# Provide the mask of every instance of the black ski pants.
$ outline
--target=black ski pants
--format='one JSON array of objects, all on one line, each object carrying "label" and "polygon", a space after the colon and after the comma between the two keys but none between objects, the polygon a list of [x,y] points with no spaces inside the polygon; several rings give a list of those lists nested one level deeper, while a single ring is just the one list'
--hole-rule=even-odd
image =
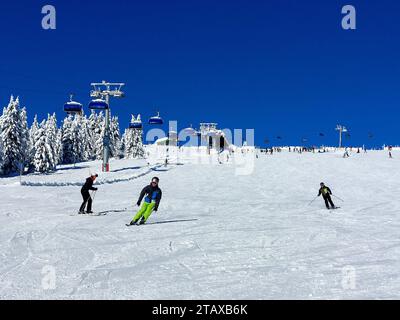
[{"label": "black ski pants", "polygon": [[330,209],[329,204],[330,204],[332,208],[335,208],[335,206],[332,200],[330,195],[329,194],[325,196],[323,196],[327,210],[328,209]]},{"label": "black ski pants", "polygon": [[92,209],[92,199],[90,195],[89,191],[83,190],[81,192],[83,198],[83,202],[80,208],[80,210],[81,212],[85,210],[86,205],[87,203],[87,211],[91,211]]}]

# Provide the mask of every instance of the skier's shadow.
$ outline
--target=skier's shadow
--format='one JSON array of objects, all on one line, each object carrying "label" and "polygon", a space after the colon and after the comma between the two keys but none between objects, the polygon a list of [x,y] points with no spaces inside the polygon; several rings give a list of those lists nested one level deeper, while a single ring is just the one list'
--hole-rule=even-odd
[{"label": "skier's shadow", "polygon": [[185,222],[198,221],[198,219],[187,219],[185,220],[175,220],[161,221],[157,222],[145,223],[148,225],[159,224],[174,223]]}]

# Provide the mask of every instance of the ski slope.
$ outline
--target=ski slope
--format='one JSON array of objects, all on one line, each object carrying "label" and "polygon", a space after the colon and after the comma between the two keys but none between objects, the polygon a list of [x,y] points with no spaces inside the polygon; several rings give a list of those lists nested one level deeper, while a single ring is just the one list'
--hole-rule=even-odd
[{"label": "ski slope", "polygon": [[[388,159],[387,152],[378,151],[353,155],[344,160],[341,153],[299,154],[286,152],[258,156],[252,175],[237,175],[233,163],[189,164],[164,166],[150,165],[141,160],[115,160],[110,164],[114,172],[100,175],[93,209],[98,212],[107,211],[103,216],[76,216],[81,201],[79,182],[100,168],[100,163],[96,162],[67,166],[51,175],[22,177],[25,185],[20,185],[18,177],[0,179],[0,299],[322,299],[400,299],[400,203],[398,199],[400,192],[400,152],[393,151],[394,159]],[[126,227],[137,209],[135,205],[140,191],[155,175],[159,176],[163,195],[159,212],[152,215],[147,226]],[[320,181],[325,182],[344,203],[336,198],[332,200],[342,208],[334,211],[325,210],[322,198],[308,204],[317,195]],[[53,286],[47,287],[48,270],[52,270]]]}]

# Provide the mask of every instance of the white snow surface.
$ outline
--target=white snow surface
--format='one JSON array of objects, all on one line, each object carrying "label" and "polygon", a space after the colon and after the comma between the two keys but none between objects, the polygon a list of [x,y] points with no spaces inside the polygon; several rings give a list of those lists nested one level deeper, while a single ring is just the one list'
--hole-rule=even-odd
[{"label": "white snow surface", "polygon": [[[106,174],[99,172],[100,162],[82,163],[75,166],[65,166],[54,174],[25,176],[22,180],[33,185],[19,185],[19,177],[0,178],[0,299],[396,299],[400,298],[400,203],[398,199],[400,192],[400,152],[394,151],[392,160],[383,150],[342,158],[342,153],[302,154],[285,152],[258,156],[253,174],[238,176],[233,164],[184,164],[165,167],[149,166],[142,160],[112,160],[112,173]],[[159,211],[153,214],[145,226],[126,227],[137,209],[135,205],[140,191],[155,175],[159,176],[163,195]],[[72,184],[83,181],[90,173],[100,173],[94,211],[110,211],[103,216],[81,216],[75,215],[81,203],[80,187]],[[332,198],[342,208],[332,211],[326,210],[321,198],[308,205],[317,193],[322,180],[345,202]],[[46,286],[49,270],[54,270],[54,286]]]}]

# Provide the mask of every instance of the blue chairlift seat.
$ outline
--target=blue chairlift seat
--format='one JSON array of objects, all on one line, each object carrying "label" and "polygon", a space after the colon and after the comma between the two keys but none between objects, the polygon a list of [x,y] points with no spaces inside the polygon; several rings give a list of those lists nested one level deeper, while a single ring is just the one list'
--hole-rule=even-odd
[{"label": "blue chairlift seat", "polygon": [[133,121],[135,122],[131,122],[129,125],[129,128],[132,129],[142,129],[143,127],[142,122],[140,121]]},{"label": "blue chairlift seat", "polygon": [[149,119],[149,124],[154,125],[161,125],[163,124],[163,120],[160,116],[158,112],[157,116],[154,116]]},{"label": "blue chairlift seat", "polygon": [[109,106],[106,101],[105,101],[101,99],[94,99],[96,100],[92,100],[89,104],[89,109],[94,110],[105,110],[109,109]]},{"label": "blue chairlift seat", "polygon": [[64,111],[69,114],[81,114],[83,110],[83,108],[82,104],[79,103],[74,101],[68,101],[64,106]]}]

